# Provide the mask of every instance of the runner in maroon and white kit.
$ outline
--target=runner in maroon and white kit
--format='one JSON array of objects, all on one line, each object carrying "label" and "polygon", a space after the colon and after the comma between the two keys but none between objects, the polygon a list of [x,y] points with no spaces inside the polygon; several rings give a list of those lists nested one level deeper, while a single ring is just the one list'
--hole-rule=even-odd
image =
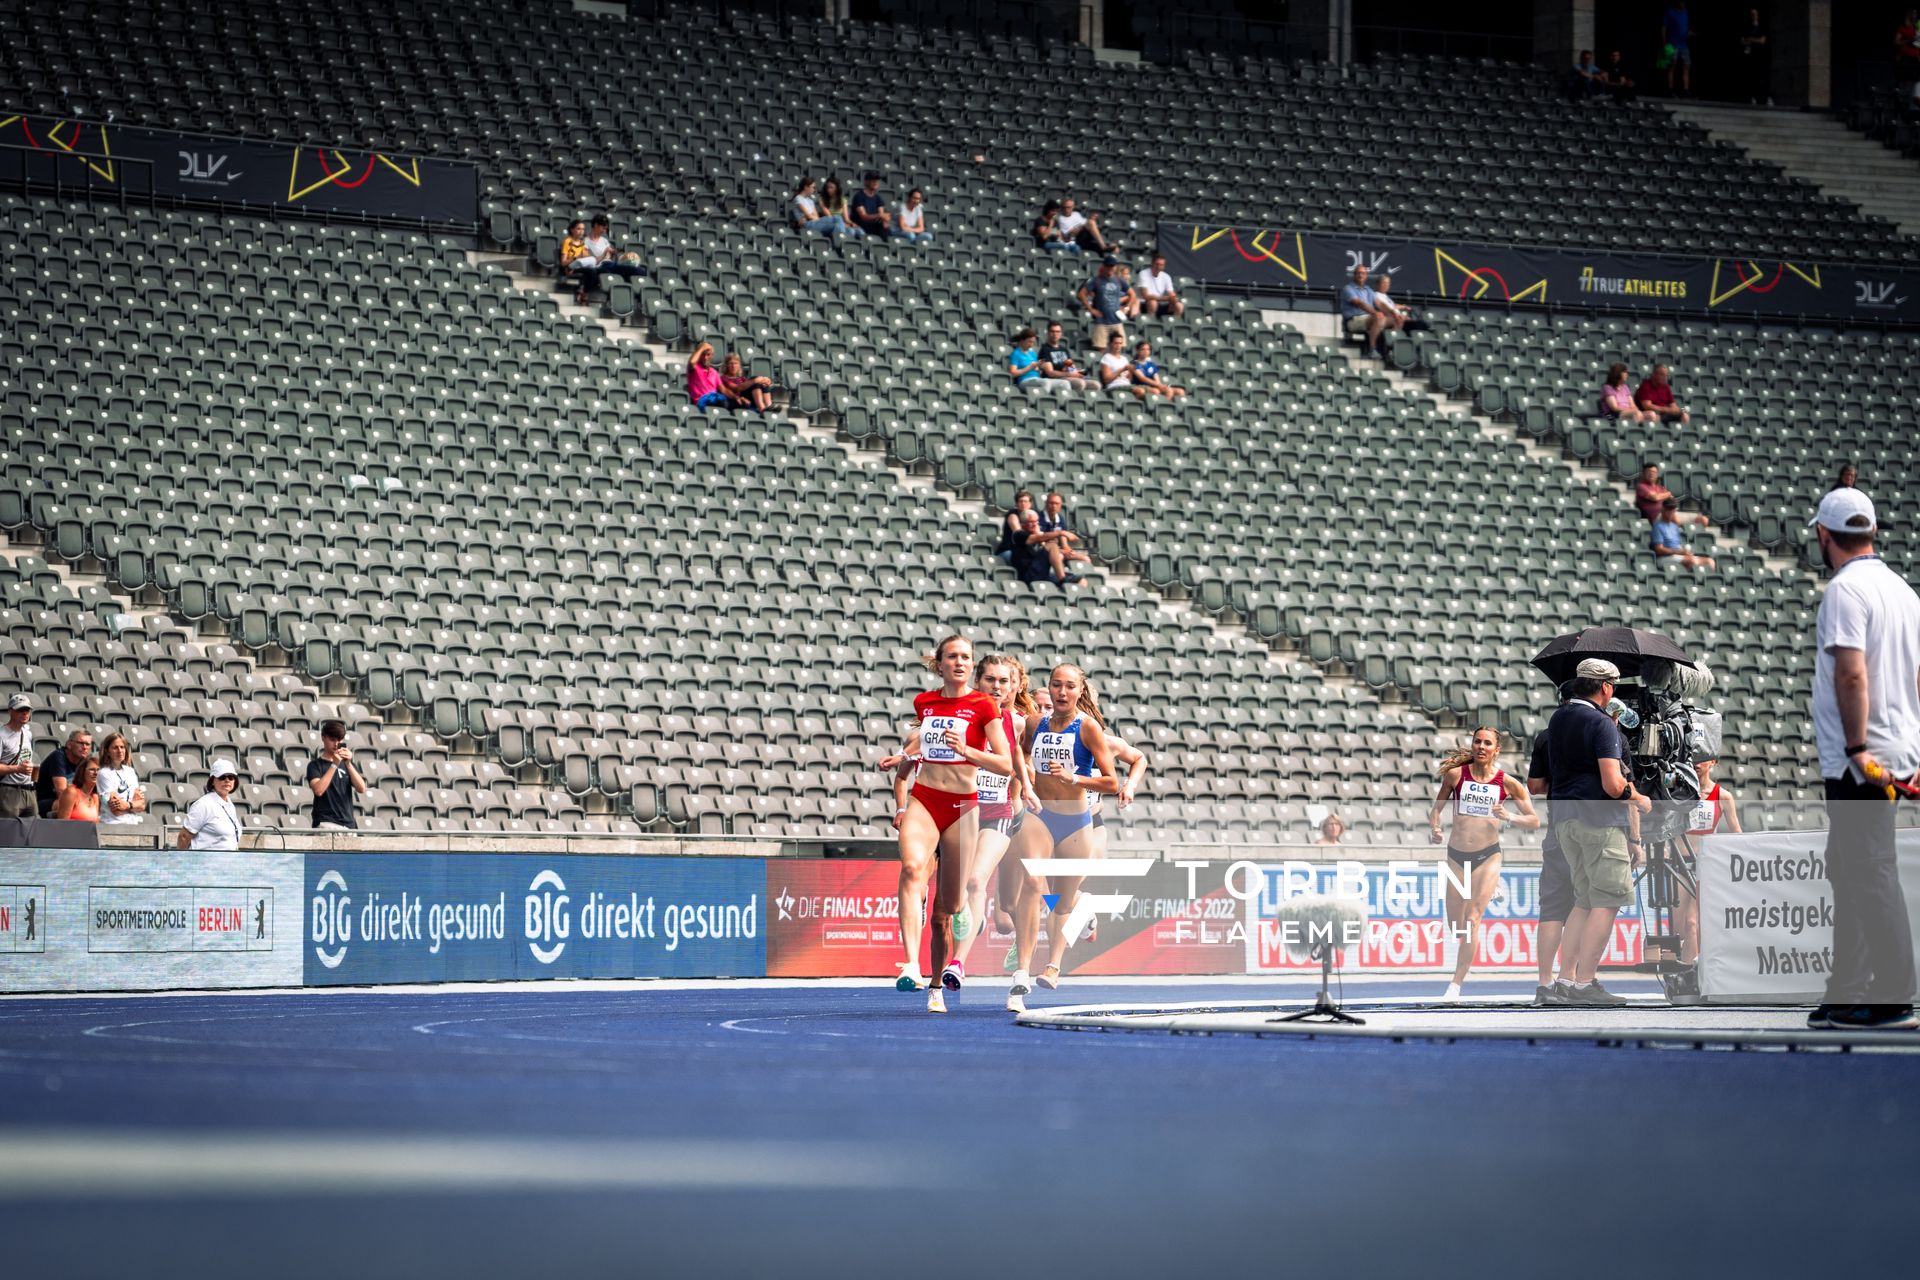
[{"label": "runner in maroon and white kit", "polygon": [[[1447,842],[1447,857],[1455,876],[1444,876],[1448,931],[1459,943],[1452,979],[1442,999],[1456,1001],[1478,951],[1481,919],[1498,888],[1502,860],[1500,830],[1506,822],[1531,830],[1541,826],[1524,781],[1507,775],[1498,763],[1501,741],[1498,730],[1489,725],[1476,729],[1468,746],[1450,753],[1439,765],[1441,782],[1430,812],[1430,839],[1435,843]],[[1450,837],[1443,834],[1442,817],[1450,807],[1454,818]],[[1463,897],[1455,881],[1463,870],[1471,897]],[[1519,813],[1509,812],[1509,801]]]}]

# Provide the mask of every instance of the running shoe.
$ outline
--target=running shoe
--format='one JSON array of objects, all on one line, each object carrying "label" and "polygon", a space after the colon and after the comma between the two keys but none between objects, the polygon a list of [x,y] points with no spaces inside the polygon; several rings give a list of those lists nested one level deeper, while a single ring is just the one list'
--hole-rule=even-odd
[{"label": "running shoe", "polygon": [[1823,1003],[1809,1014],[1806,1025],[1810,1029],[1830,1029],[1833,1025],[1831,1019],[1834,1012],[1843,1006],[1839,1006]]},{"label": "running shoe", "polygon": [[927,984],[920,974],[914,969],[904,967],[896,980],[896,990],[903,992],[916,991],[924,988]]},{"label": "running shoe", "polygon": [[[1060,973],[1056,966],[1048,965],[1036,979],[1037,984],[1042,988],[1051,990],[1058,988],[1062,980]],[[1049,971],[1053,973],[1052,977],[1047,976]]]},{"label": "running shoe", "polygon": [[1023,996],[1031,993],[1032,987],[1032,980],[1026,971],[1021,970],[1014,973],[1009,992],[1014,995]]},{"label": "running shoe", "polygon": [[1911,1005],[1854,1005],[1833,1007],[1829,1015],[1830,1029],[1871,1031],[1892,1030],[1910,1030],[1920,1026]]},{"label": "running shoe", "polygon": [[942,989],[937,985],[930,988],[927,1001],[927,1010],[931,1013],[946,1013],[947,1009]]},{"label": "running shoe", "polygon": [[1569,994],[1568,1004],[1590,1007],[1615,1007],[1627,1005],[1628,1001],[1626,997],[1610,992],[1596,979],[1589,983],[1584,989],[1576,987]]},{"label": "running shoe", "polygon": [[1440,998],[1442,1002],[1451,1003],[1458,1002],[1461,998],[1461,989],[1459,984],[1450,982]]},{"label": "running shoe", "polygon": [[1565,985],[1557,981],[1550,984],[1537,986],[1533,1004],[1537,1007],[1565,1007],[1569,1002]]},{"label": "running shoe", "polygon": [[1024,1013],[1026,1009],[1024,995],[1017,991],[1010,991],[1007,997],[1005,1007],[1009,1012]]},{"label": "running shoe", "polygon": [[962,907],[951,916],[952,928],[952,936],[955,942],[963,941],[971,932],[972,924],[970,916],[966,908]]},{"label": "running shoe", "polygon": [[961,990],[964,983],[965,974],[963,962],[955,961],[945,967],[941,976],[941,985],[948,990],[957,991]]},{"label": "running shoe", "polygon": [[1017,948],[1010,946],[1003,956],[1003,973],[1011,974],[1017,971],[1019,967]]}]

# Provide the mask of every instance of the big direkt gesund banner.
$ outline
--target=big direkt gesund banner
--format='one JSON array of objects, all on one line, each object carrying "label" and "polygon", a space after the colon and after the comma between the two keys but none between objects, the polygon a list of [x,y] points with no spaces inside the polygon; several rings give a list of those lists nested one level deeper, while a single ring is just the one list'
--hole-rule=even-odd
[{"label": "big direkt gesund banner", "polygon": [[0,991],[111,991],[295,986],[301,982],[302,855],[287,853],[129,853],[125,851],[0,849]]},{"label": "big direkt gesund banner", "polygon": [[1859,323],[1920,324],[1920,272],[1887,265],[1854,265],[1741,257],[1705,258],[1491,245],[1266,228],[1232,228],[1163,223],[1158,226],[1158,246],[1173,273],[1207,282],[1283,292],[1313,291],[1331,298],[1361,264],[1372,274],[1391,274],[1396,294],[1439,296],[1466,302],[1509,302],[1664,310],[1735,318],[1808,317]]},{"label": "big direkt gesund banner", "polygon": [[[1709,1002],[1811,1004],[1821,1001],[1833,958],[1832,896],[1827,874],[1825,831],[1715,835],[1700,840],[1696,852],[1700,896],[1701,956],[1699,971],[1702,994]],[[1920,941],[1920,829],[1901,829],[1896,838],[1900,877],[1915,939]]]},{"label": "big direkt gesund banner", "polygon": [[[464,162],[251,138],[236,138],[0,111],[0,144],[41,153],[63,182],[143,195],[223,203],[277,206],[293,211],[467,226],[478,224],[478,169]],[[26,168],[30,177],[46,176],[31,161]],[[14,171],[10,161],[0,173]]]},{"label": "big direkt gesund banner", "polygon": [[761,976],[767,971],[762,858],[574,856],[457,854],[310,854],[305,856],[306,933],[303,969],[307,985],[582,978]]}]

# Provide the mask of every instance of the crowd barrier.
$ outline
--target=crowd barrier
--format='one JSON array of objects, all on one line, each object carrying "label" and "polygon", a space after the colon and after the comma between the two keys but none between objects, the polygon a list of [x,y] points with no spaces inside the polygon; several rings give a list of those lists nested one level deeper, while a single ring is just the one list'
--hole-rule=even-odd
[{"label": "crowd barrier", "polygon": [[[901,957],[895,899],[899,864],[891,859],[437,852],[79,850],[0,849],[0,991],[138,991],[582,978],[892,976]],[[1429,971],[1451,961],[1440,870],[1428,854],[1386,863],[1116,858],[1086,882],[1110,904],[1074,951],[1076,973],[1104,975],[1290,974],[1313,966],[1287,950],[1275,907],[1285,897],[1304,890],[1364,895],[1371,915],[1364,941],[1344,962],[1349,971]],[[1485,925],[1480,968],[1519,972],[1533,968],[1539,868],[1508,865]],[[985,931],[970,957],[975,971],[996,974],[1013,938],[993,925],[991,899]],[[1641,957],[1641,922],[1629,914],[1618,925],[1609,962],[1636,963]]]}]

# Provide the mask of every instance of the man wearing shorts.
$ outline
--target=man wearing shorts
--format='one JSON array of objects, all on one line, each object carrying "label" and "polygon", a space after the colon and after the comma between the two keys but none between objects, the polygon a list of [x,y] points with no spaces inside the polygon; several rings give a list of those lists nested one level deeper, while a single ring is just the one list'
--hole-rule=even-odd
[{"label": "man wearing shorts", "polygon": [[1571,1005],[1624,1005],[1625,999],[1606,990],[1596,979],[1597,967],[1611,940],[1616,912],[1633,901],[1632,869],[1640,857],[1635,808],[1644,813],[1652,803],[1634,791],[1629,774],[1626,745],[1605,707],[1614,695],[1619,669],[1606,659],[1590,658],[1581,661],[1547,730],[1553,827],[1569,866],[1575,904],[1564,929],[1564,941],[1573,964],[1564,1001]]},{"label": "man wearing shorts", "polygon": [[[1536,1006],[1564,1006],[1572,984],[1565,977],[1555,978],[1555,959],[1562,949],[1563,929],[1574,908],[1574,894],[1569,864],[1548,815],[1549,823],[1542,846],[1536,943],[1539,980],[1534,1001]],[[1547,731],[1543,730],[1535,735],[1526,784],[1531,795],[1545,797],[1549,792],[1550,770]],[[1563,972],[1571,973],[1570,960],[1561,955]]]}]

